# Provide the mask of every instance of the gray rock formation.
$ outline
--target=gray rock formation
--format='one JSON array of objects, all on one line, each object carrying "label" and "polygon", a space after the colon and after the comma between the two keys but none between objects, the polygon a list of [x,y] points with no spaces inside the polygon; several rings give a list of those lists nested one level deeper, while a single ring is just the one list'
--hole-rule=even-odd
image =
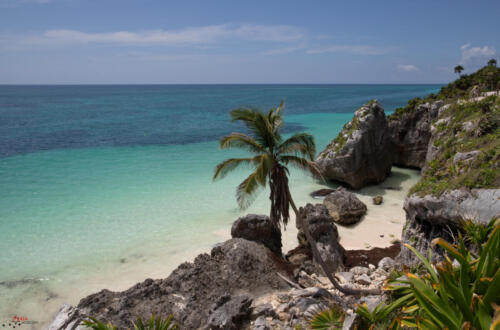
[{"label": "gray rock formation", "polygon": [[207,329],[216,330],[236,330],[241,329],[241,325],[248,319],[251,312],[250,306],[253,300],[248,296],[244,295],[232,297],[228,295],[219,298],[209,315]]},{"label": "gray rock formation", "polygon": [[[299,209],[302,218],[308,225],[309,230],[312,237],[316,241],[316,246],[322,258],[325,262],[333,271],[343,267],[345,256],[345,249],[340,244],[338,231],[336,226],[326,207],[320,204],[313,205],[308,203],[306,206]],[[304,234],[301,229],[298,230],[299,242],[304,242]]]},{"label": "gray rock formation", "polygon": [[78,309],[68,304],[64,304],[60,309],[51,323],[45,330],[58,330],[62,329],[81,330],[87,329],[87,327],[80,325],[83,320],[87,317],[81,313]]},{"label": "gray rock formation", "polygon": [[311,194],[310,192],[310,196],[314,198],[318,198],[327,196],[329,194],[335,190],[333,189],[324,188],[312,192]]},{"label": "gray rock formation", "polygon": [[355,112],[352,120],[346,124],[336,139],[331,142],[318,156],[315,161],[316,164],[325,178],[346,183],[352,187],[358,189],[369,184],[382,182],[390,172],[392,163],[392,142],[383,108],[378,102],[374,101],[364,105]]},{"label": "gray rock formation", "polygon": [[[404,208],[407,214],[407,222],[402,237],[402,248],[399,258],[402,263],[409,265],[417,262],[418,260],[411,251],[404,246],[404,244],[409,244],[414,247],[426,256],[432,240],[439,237],[452,241],[450,232],[455,230],[461,226],[461,220],[469,219],[485,225],[494,217],[500,217],[500,189],[474,189],[470,190],[465,188],[464,189],[448,191],[439,197],[431,196],[420,197],[416,195],[412,195],[405,200]],[[441,259],[441,252],[438,248],[433,255],[435,261]]]},{"label": "gray rock formation", "polygon": [[334,222],[344,225],[350,225],[359,222],[363,216],[367,211],[366,205],[359,200],[354,193],[348,191],[344,188],[340,187],[333,192],[326,196],[323,202]]},{"label": "gray rock formation", "polygon": [[[237,322],[242,322],[240,313],[232,314],[240,307],[241,314],[247,304],[245,299],[235,298],[230,299],[233,303],[221,309],[220,298],[230,295],[242,296],[246,295],[250,298],[257,294],[264,294],[274,290],[290,288],[277,274],[278,269],[283,269],[282,261],[265,246],[243,239],[238,238],[229,240],[211,250],[211,254],[201,254],[191,263],[182,263],[168,278],[158,280],[148,279],[122,292],[112,292],[107,289],[82,299],[77,307],[78,315],[91,315],[103,321],[110,321],[120,328],[129,328],[138,315],[147,318],[153,313],[159,316],[166,317],[171,314],[181,327],[187,329],[205,328],[209,323],[221,319],[221,314],[236,316]],[[70,324],[74,320],[70,314],[63,324]],[[67,327],[55,327],[50,330],[71,329]]]},{"label": "gray rock formation", "polygon": [[393,159],[393,164],[399,166],[415,168],[421,169],[424,166],[428,147],[431,136],[430,125],[433,119],[437,118],[440,109],[443,105],[443,101],[437,101],[431,104],[429,103],[422,104],[398,117],[392,116],[389,119],[389,128],[393,143],[394,150]]},{"label": "gray rock formation", "polygon": [[241,217],[234,222],[231,229],[231,236],[234,238],[241,238],[263,244],[276,254],[281,255],[281,249],[282,245],[281,240],[281,231],[279,228],[272,224],[269,217],[264,215],[248,214],[247,216]]}]

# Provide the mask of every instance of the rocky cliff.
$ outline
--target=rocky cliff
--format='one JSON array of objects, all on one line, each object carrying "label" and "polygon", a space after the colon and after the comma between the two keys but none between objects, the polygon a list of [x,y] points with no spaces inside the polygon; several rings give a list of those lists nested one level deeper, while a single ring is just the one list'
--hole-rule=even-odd
[{"label": "rocky cliff", "polygon": [[[403,244],[413,245],[422,253],[426,254],[433,238],[441,237],[452,241],[462,229],[462,222],[468,219],[484,225],[493,218],[500,218],[500,98],[496,93],[489,90],[492,85],[484,84],[485,77],[492,77],[500,84],[500,69],[493,67],[486,67],[471,75],[462,77],[458,80],[442,88],[439,94],[430,96],[423,100],[418,99],[410,101],[408,106],[398,110],[389,117],[391,133],[395,144],[403,149],[396,148],[394,164],[422,168],[422,178],[410,191],[404,205],[407,216],[407,221],[402,234],[402,250],[400,256],[401,261],[407,264],[416,263],[417,259]],[[435,251],[434,258],[441,258],[440,251]],[[409,148],[403,148],[406,142]]]},{"label": "rocky cliff", "polygon": [[318,156],[315,161],[322,174],[326,179],[343,182],[356,189],[360,188],[368,184],[378,183],[383,181],[390,172],[392,161],[392,141],[384,111],[380,104],[376,101],[371,101],[361,107],[355,112],[352,120],[346,124],[339,134]]}]

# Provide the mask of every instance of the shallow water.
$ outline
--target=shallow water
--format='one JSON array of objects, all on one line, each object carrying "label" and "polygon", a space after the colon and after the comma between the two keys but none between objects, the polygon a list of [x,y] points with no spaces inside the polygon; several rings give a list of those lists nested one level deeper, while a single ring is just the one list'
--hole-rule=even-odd
[{"label": "shallow water", "polygon": [[[38,328],[49,320],[63,302],[75,304],[84,296],[104,288],[120,290],[146,278],[164,278],[180,263],[190,259],[228,237],[232,220],[245,213],[268,213],[267,191],[262,192],[252,207],[243,213],[237,209],[234,194],[235,188],[247,172],[244,168],[221,181],[211,182],[213,167],[222,159],[243,154],[235,151],[219,151],[214,138],[239,128],[227,124],[227,110],[235,105],[249,103],[273,105],[281,93],[287,96],[289,110],[287,119],[292,129],[306,130],[316,136],[319,151],[335,136],[352,113],[334,113],[330,111],[352,111],[367,98],[372,98],[378,92],[386,97],[389,110],[406,102],[409,97],[434,92],[437,86],[385,87],[343,87],[345,93],[330,97],[331,88],[290,86],[281,88],[249,86],[224,92],[220,87],[206,87],[195,87],[191,94],[202,93],[201,99],[159,97],[157,89],[132,89],[125,87],[103,91],[90,88],[81,92],[53,87],[49,90],[20,91],[13,87],[0,87],[1,144],[0,175],[0,321],[16,315],[39,321]],[[402,188],[396,191],[369,186],[358,193],[369,208],[368,215],[357,227],[340,229],[343,244],[350,248],[387,245],[389,235],[400,235],[404,214],[401,208],[405,192],[418,178],[417,171],[394,169],[393,174],[383,185]],[[308,193],[325,185],[292,170],[291,190],[298,205],[316,201]],[[186,117],[155,111],[159,106],[156,101],[168,108],[176,106],[191,112]],[[293,246],[294,224],[285,233],[285,249]],[[370,199],[373,194],[384,194],[384,206],[372,206]],[[150,130],[159,131],[167,126],[168,134],[151,138]],[[170,91],[173,95],[186,92],[182,90]],[[144,100],[152,97],[154,106]],[[203,113],[203,101],[209,110]]]}]

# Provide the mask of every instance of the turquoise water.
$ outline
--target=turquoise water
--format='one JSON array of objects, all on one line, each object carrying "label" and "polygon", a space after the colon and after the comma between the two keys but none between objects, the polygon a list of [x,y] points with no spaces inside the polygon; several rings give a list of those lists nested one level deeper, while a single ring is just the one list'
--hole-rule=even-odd
[{"label": "turquoise water", "polygon": [[[319,151],[336,135],[358,106],[373,98],[379,99],[387,112],[405,104],[409,98],[426,95],[439,89],[437,85],[366,85],[270,86],[251,85],[247,86],[54,86],[36,87],[0,86],[0,320],[13,314],[24,315],[46,322],[62,302],[77,303],[82,296],[103,288],[121,289],[147,277],[164,277],[183,260],[189,259],[227,237],[230,225],[242,212],[237,209],[234,195],[235,187],[246,176],[244,169],[220,181],[212,182],[213,167],[223,159],[244,154],[237,151],[219,151],[216,138],[242,128],[228,122],[228,110],[242,104],[270,107],[286,99],[289,132],[303,130],[315,135]],[[313,200],[307,194],[322,185],[305,175],[292,171],[292,191],[299,205]],[[248,212],[266,213],[269,207],[267,193],[263,192]]]}]

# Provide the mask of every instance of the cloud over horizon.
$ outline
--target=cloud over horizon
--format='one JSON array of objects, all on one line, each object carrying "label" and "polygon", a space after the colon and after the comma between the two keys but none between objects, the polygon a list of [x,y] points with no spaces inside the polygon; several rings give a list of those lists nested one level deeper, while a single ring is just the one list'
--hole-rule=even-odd
[{"label": "cloud over horizon", "polygon": [[471,43],[467,43],[460,47],[461,53],[461,57],[460,64],[465,66],[470,65],[473,69],[481,66],[485,65],[488,60],[496,54],[496,49],[490,46],[476,47],[471,47]]},{"label": "cloud over horizon", "polygon": [[419,71],[418,67],[412,64],[397,64],[397,70],[401,72],[414,72]]},{"label": "cloud over horizon", "polygon": [[47,30],[41,34],[37,34],[29,36],[13,36],[0,38],[0,45],[10,43],[26,46],[53,46],[71,44],[88,44],[92,43],[139,46],[172,46],[205,45],[227,40],[267,41],[288,43],[301,40],[304,36],[298,28],[285,25],[263,25],[243,24],[237,25],[224,24],[220,25],[211,25],[172,30],[126,31],[100,32],[86,32],[69,29],[55,29]]},{"label": "cloud over horizon", "polygon": [[366,55],[382,55],[387,53],[391,50],[388,48],[384,48],[366,45],[332,45],[324,47],[313,49],[306,51],[307,54],[312,54],[335,53],[346,53]]}]

